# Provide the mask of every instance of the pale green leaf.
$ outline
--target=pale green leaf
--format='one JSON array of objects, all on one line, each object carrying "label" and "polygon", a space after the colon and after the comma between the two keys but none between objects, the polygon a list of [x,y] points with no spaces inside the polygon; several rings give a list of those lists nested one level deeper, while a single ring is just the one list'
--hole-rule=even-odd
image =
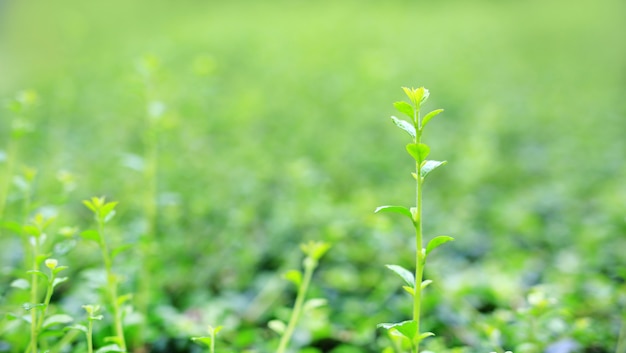
[{"label": "pale green leaf", "polygon": [[111,344],[102,347],[95,351],[95,353],[117,352],[124,352],[118,344]]},{"label": "pale green leaf", "polygon": [[405,337],[412,341],[415,337],[417,333],[417,323],[413,320],[409,320],[404,322],[396,323],[386,323],[378,324],[377,327],[382,328],[389,330],[394,329],[401,333]]},{"label": "pale green leaf", "polygon": [[399,119],[394,116],[390,116],[395,125],[406,132],[412,137],[415,138],[416,136],[416,131],[414,125],[404,120]]},{"label": "pale green leaf", "polygon": [[422,130],[425,127],[432,118],[444,111],[443,109],[439,109],[432,111],[424,116],[422,119],[421,126]]},{"label": "pale green leaf", "polygon": [[280,335],[281,335],[285,332],[286,328],[286,324],[282,321],[278,320],[272,320],[268,322],[268,327]]},{"label": "pale green leaf", "polygon": [[430,240],[426,248],[426,253],[427,255],[433,250],[443,244],[454,240],[455,239],[449,236],[438,236]]},{"label": "pale green leaf", "polygon": [[422,164],[420,172],[421,177],[424,178],[432,171],[439,167],[444,165],[447,164],[447,161],[443,161],[425,160]]},{"label": "pale green leaf", "polygon": [[400,102],[396,102],[393,104],[396,109],[399,113],[400,112],[404,114],[413,120],[415,115],[414,107],[410,104],[404,101],[398,101]]},{"label": "pale green leaf", "polygon": [[73,321],[73,319],[71,316],[64,314],[57,314],[49,317],[44,320],[42,327],[45,328],[58,324],[65,324],[69,323]]},{"label": "pale green leaf", "polygon": [[409,154],[413,157],[415,161],[421,164],[426,158],[430,152],[430,149],[428,145],[421,143],[417,144],[413,143],[406,145],[406,149]]},{"label": "pale green leaf", "polygon": [[411,288],[415,288],[415,278],[412,272],[398,265],[388,264],[389,265],[385,265],[385,266],[398,275],[404,280],[406,284],[410,286]]},{"label": "pale green leaf", "polygon": [[311,299],[310,299],[305,302],[303,307],[305,311],[307,311],[315,309],[326,305],[327,304],[327,300],[323,298],[313,298]]},{"label": "pale green leaf", "polygon": [[386,206],[381,206],[377,208],[374,212],[376,213],[383,212],[387,212],[398,213],[407,217],[413,221],[413,216],[411,212],[408,208],[402,206],[384,205]]},{"label": "pale green leaf", "polygon": [[30,282],[24,279],[17,279],[10,283],[11,288],[12,287],[17,288],[25,290],[30,288]]}]

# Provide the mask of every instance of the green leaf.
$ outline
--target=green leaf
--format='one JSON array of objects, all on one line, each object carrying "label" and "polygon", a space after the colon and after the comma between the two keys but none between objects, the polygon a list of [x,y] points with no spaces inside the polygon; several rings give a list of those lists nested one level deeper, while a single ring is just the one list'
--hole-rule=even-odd
[{"label": "green leaf", "polygon": [[284,278],[293,283],[298,287],[301,285],[302,279],[302,274],[300,271],[296,270],[288,270],[283,276]]},{"label": "green leaf", "polygon": [[272,320],[268,322],[268,327],[280,335],[281,335],[285,332],[286,328],[286,324],[282,321],[278,320]]},{"label": "green leaf", "polygon": [[410,123],[404,120],[399,119],[394,116],[391,116],[392,121],[401,129],[407,132],[411,137],[416,138],[416,131],[414,126]]},{"label": "green leaf", "polygon": [[54,288],[59,284],[64,282],[68,280],[68,277],[62,277],[60,278],[56,278],[53,280],[52,287]]},{"label": "green leaf", "polygon": [[40,229],[33,225],[24,225],[22,229],[24,233],[30,235],[38,237],[41,233]]},{"label": "green leaf", "polygon": [[420,336],[418,338],[418,342],[420,342],[426,338],[428,337],[435,336],[435,334],[431,332],[427,332],[420,334]]},{"label": "green leaf", "polygon": [[111,253],[111,258],[114,259],[122,252],[123,252],[130,249],[135,245],[133,244],[125,244],[120,246],[119,246],[112,250]]},{"label": "green leaf", "polygon": [[309,257],[315,260],[319,260],[331,247],[329,243],[316,241],[307,241],[309,242],[300,244],[301,251]]},{"label": "green leaf", "polygon": [[17,279],[10,283],[11,288],[12,287],[17,288],[25,290],[30,288],[30,284],[27,280],[23,279]]},{"label": "green leaf", "polygon": [[40,271],[36,270],[30,270],[25,273],[29,274],[33,274],[38,276],[45,280],[47,282],[49,279],[48,275]]},{"label": "green leaf", "polygon": [[83,239],[90,240],[94,241],[98,243],[100,242],[100,235],[98,231],[94,230],[87,230],[82,232],[81,231],[80,235]]},{"label": "green leaf", "polygon": [[69,323],[73,321],[73,319],[71,316],[64,314],[56,314],[58,315],[53,315],[44,320],[42,328],[46,328],[57,324],[65,324]]},{"label": "green leaf", "polygon": [[382,328],[389,330],[394,329],[401,333],[405,337],[412,341],[413,341],[417,333],[417,325],[416,321],[412,320],[402,322],[398,323],[382,323],[377,325],[377,327]]},{"label": "green leaf", "polygon": [[27,311],[29,311],[36,308],[42,308],[44,305],[40,303],[38,304],[24,303],[23,305],[22,303],[22,308]]},{"label": "green leaf", "polygon": [[413,296],[415,295],[415,291],[414,288],[413,288],[409,286],[403,286],[402,288],[408,293]]},{"label": "green leaf", "polygon": [[22,227],[20,223],[11,221],[5,221],[1,223],[0,222],[0,227],[7,229],[18,235],[20,235],[22,231]]},{"label": "green leaf", "polygon": [[404,101],[398,101],[400,102],[396,102],[393,104],[396,109],[397,110],[402,113],[406,115],[413,120],[415,116],[415,112],[414,109],[412,105]]},{"label": "green leaf", "polygon": [[124,352],[118,344],[112,344],[101,347],[94,353],[116,352]]},{"label": "green leaf", "polygon": [[424,289],[434,281],[431,280],[425,280],[421,283],[421,287],[422,291]]},{"label": "green leaf", "polygon": [[420,143],[419,144],[411,143],[406,146],[406,149],[409,154],[415,159],[415,161],[421,164],[426,158],[430,152],[430,148],[426,144]]},{"label": "green leaf", "polygon": [[314,298],[307,300],[304,304],[303,309],[306,311],[312,310],[326,305],[327,304],[327,300],[323,298]]},{"label": "green leaf", "polygon": [[71,325],[66,327],[65,329],[68,330],[78,330],[84,332],[82,333],[87,333],[88,331],[87,327],[83,326],[85,325],[78,324],[74,324],[76,325]]},{"label": "green leaf", "polygon": [[432,171],[439,167],[444,165],[447,164],[447,161],[442,161],[426,160],[422,163],[421,167],[420,172],[421,177],[424,178]]},{"label": "green leaf", "polygon": [[409,209],[405,207],[401,206],[386,205],[384,206],[377,207],[374,213],[385,212],[389,212],[398,213],[406,216],[413,221],[413,216]]},{"label": "green leaf", "polygon": [[191,340],[194,342],[199,342],[206,345],[208,347],[212,346],[211,345],[211,338],[210,336],[206,336],[204,337],[191,337]]},{"label": "green leaf", "polygon": [[428,123],[432,118],[444,111],[443,109],[438,109],[433,111],[432,111],[424,116],[422,119],[421,124],[421,125],[422,130]]},{"label": "green leaf", "polygon": [[131,294],[133,293],[129,293],[129,294],[122,295],[117,298],[117,304],[121,306],[123,304],[131,299],[133,295]]},{"label": "green leaf", "polygon": [[109,202],[103,205],[101,209],[100,210],[99,215],[102,221],[106,223],[107,222],[111,219],[112,219],[115,214],[115,212],[114,208],[117,206],[118,202],[113,201],[115,202]]},{"label": "green leaf", "polygon": [[455,239],[449,236],[438,236],[430,240],[426,248],[426,253],[427,255],[433,250],[443,244],[454,240]]},{"label": "green leaf", "polygon": [[413,274],[413,273],[399,265],[387,264],[389,265],[385,265],[385,266],[398,275],[404,280],[406,284],[410,286],[411,288],[415,288],[415,278]]}]

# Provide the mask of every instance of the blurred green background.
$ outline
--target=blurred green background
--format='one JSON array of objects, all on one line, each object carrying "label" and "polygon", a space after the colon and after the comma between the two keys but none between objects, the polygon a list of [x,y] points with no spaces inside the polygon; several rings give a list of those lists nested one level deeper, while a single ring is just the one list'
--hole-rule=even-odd
[{"label": "blurred green background", "polygon": [[[0,97],[7,101],[26,88],[38,92],[37,105],[23,118],[31,128],[20,140],[16,174],[24,167],[37,169],[30,211],[57,215],[56,226],[94,227],[81,201],[95,195],[121,202],[111,228],[116,243],[138,243],[147,226],[150,203],[146,170],[151,147],[157,146],[156,221],[148,338],[154,351],[194,351],[187,337],[204,333],[207,324],[224,324],[220,349],[269,351],[277,338],[264,327],[267,320],[284,315],[295,294],[280,274],[300,265],[299,242],[320,239],[334,244],[316,275],[311,295],[327,297],[330,305],[303,323],[293,345],[309,352],[379,352],[388,340],[374,325],[408,318],[411,303],[383,264],[395,263],[412,268],[411,226],[394,217],[372,215],[377,205],[414,203],[411,160],[404,150],[407,137],[390,122],[394,101],[405,99],[400,86],[426,86],[432,93],[425,109],[445,108],[424,136],[434,158],[450,162],[429,179],[425,197],[426,235],[449,234],[457,239],[431,256],[426,277],[436,280],[426,296],[425,328],[438,333],[426,346],[434,351],[470,352],[518,348],[534,339],[545,346],[571,338],[582,352],[614,352],[625,306],[626,220],[626,100],[626,3],[620,0],[573,1],[286,1],[75,1],[35,2],[0,0]],[[72,279],[55,300],[70,312],[90,299],[84,274],[100,266],[93,245],[81,242],[70,251],[57,256],[72,269]],[[4,230],[0,239],[2,307],[11,308],[9,283],[18,276],[22,253],[20,240]],[[118,272],[126,273],[125,291],[135,291],[142,264],[133,250],[118,257]],[[5,108],[0,114],[0,172],[6,171],[6,149],[15,115]],[[10,186],[4,221],[20,221],[23,199],[18,184]],[[550,312],[535,319],[525,312],[531,292],[550,297]],[[540,337],[528,338],[534,326]]]}]

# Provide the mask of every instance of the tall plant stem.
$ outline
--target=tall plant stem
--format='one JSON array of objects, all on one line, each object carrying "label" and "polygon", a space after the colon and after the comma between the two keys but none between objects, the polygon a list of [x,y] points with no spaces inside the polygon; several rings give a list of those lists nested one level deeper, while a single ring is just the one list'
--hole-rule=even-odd
[{"label": "tall plant stem", "polygon": [[[422,291],[421,286],[425,261],[425,255],[423,251],[422,204],[423,184],[423,180],[421,176],[421,162],[417,161],[415,169],[416,191],[416,208],[414,217],[416,234],[415,238],[416,254],[415,285],[414,291],[413,318],[416,324],[416,336],[418,341],[414,345],[414,352],[419,353],[419,347],[420,326]],[[416,105],[414,120],[415,129],[417,132],[413,142],[418,146],[421,142],[421,120],[419,110],[419,105]]]},{"label": "tall plant stem", "polygon": [[276,353],[284,353],[290,340],[302,310],[306,294],[314,271],[317,266],[317,260],[307,257],[304,262],[305,269],[302,283],[299,287],[293,311],[286,329],[282,336]]},{"label": "tall plant stem", "polygon": [[98,222],[98,229],[100,237],[100,246],[105,266],[107,281],[107,289],[114,319],[115,332],[118,339],[118,343],[122,351],[126,352],[126,345],[123,328],[121,314],[118,301],[117,285],[117,281],[112,270],[112,262],[105,239],[104,232],[104,221],[100,220]]},{"label": "tall plant stem", "polygon": [[[37,342],[38,336],[38,332],[37,307],[30,308],[31,320],[31,338],[29,346],[32,353],[38,353]],[[37,275],[34,271],[32,274],[31,284],[30,301],[32,305],[35,305],[38,299],[38,279]],[[32,270],[37,272],[38,268],[37,264],[38,250],[38,244],[39,240],[38,237],[33,237],[32,254]]]}]

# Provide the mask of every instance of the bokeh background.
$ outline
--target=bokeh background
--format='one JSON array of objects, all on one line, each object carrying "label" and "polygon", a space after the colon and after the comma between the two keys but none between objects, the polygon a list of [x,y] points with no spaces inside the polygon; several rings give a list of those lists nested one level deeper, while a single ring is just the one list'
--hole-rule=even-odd
[{"label": "bokeh background", "polygon": [[[383,267],[388,262],[413,267],[411,226],[396,217],[372,214],[377,205],[389,204],[411,205],[414,195],[411,160],[404,149],[408,137],[391,123],[392,103],[404,99],[401,86],[426,86],[432,93],[425,109],[446,109],[429,126],[425,137],[433,158],[450,162],[429,177],[425,198],[426,235],[448,234],[457,239],[431,255],[425,276],[435,281],[427,291],[424,313],[425,329],[438,333],[425,346],[436,352],[540,351],[563,342],[573,342],[577,352],[614,352],[624,320],[626,245],[626,40],[626,3],[620,0],[573,1],[297,1],[72,1],[37,2],[0,0],[0,97],[7,102],[16,97],[35,102],[23,115],[3,109],[0,114],[0,171],[9,185],[3,223],[24,220],[24,167],[37,171],[29,191],[33,201],[26,213],[56,214],[49,248],[73,273],[54,300],[63,311],[76,312],[93,297],[88,277],[101,266],[94,245],[62,233],[63,227],[93,228],[90,214],[80,201],[96,195],[119,201],[117,217],[109,224],[114,244],[133,244],[135,249],[117,257],[117,271],[127,277],[122,289],[135,293],[144,265],[152,269],[146,339],[153,352],[200,351],[188,338],[205,332],[206,325],[225,325],[217,350],[266,352],[276,345],[276,335],[266,328],[267,320],[286,317],[296,292],[280,275],[301,265],[300,243],[312,239],[333,244],[315,276],[311,296],[327,297],[329,305],[306,316],[294,339],[294,352],[379,352],[389,341],[375,324],[407,319],[411,313],[409,297],[400,289],[400,280]],[[21,273],[22,242],[5,228],[0,239],[2,311],[19,307],[8,284]],[[17,120],[24,128],[13,173],[7,176],[7,147]],[[152,232],[149,259],[137,255],[143,233]],[[0,338],[7,353],[20,339]],[[105,336],[105,321],[97,340]]]}]

